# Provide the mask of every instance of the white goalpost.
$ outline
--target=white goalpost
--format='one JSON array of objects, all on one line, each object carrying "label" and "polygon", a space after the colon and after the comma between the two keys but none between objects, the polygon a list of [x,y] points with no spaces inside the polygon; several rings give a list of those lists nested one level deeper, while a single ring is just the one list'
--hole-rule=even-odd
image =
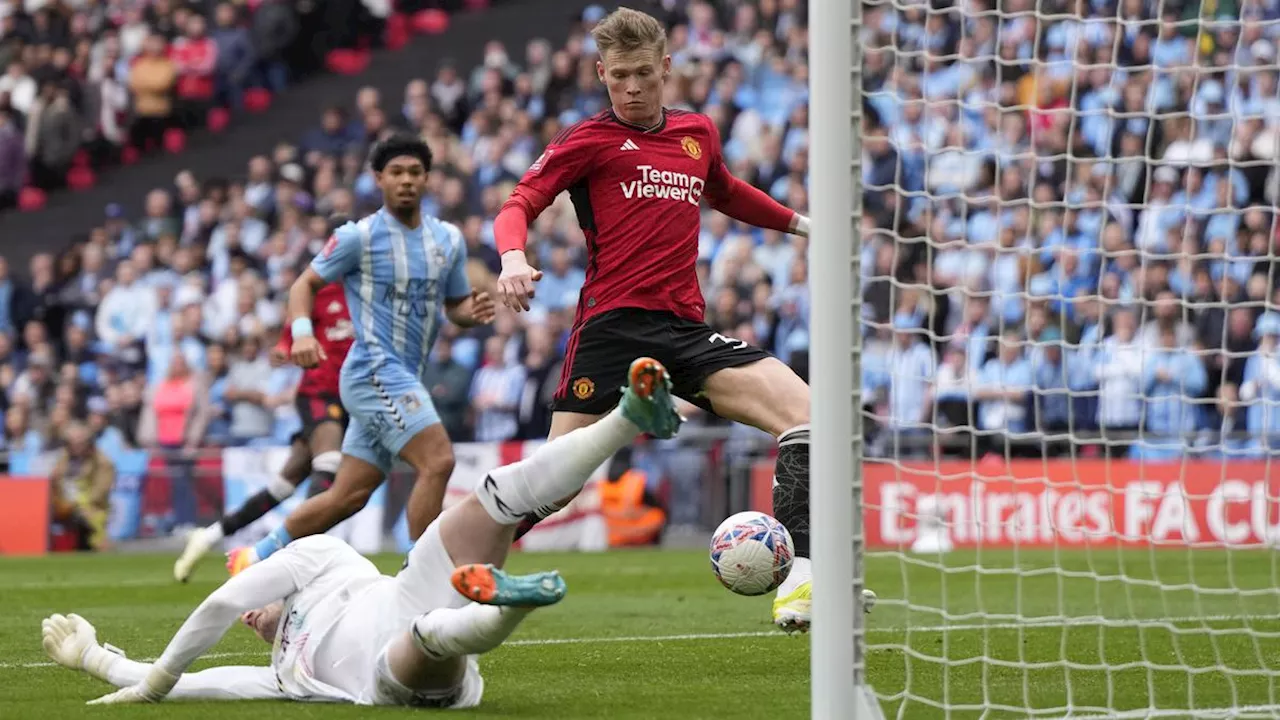
[{"label": "white goalpost", "polygon": [[[810,503],[814,582],[811,670],[812,718],[837,718],[1280,718],[1280,472],[1280,273],[1280,0],[809,0],[810,369],[813,388]],[[879,593],[874,613],[863,616],[862,587]]]},{"label": "white goalpost", "polygon": [[810,104],[812,159],[811,201],[813,232],[810,248],[811,316],[811,380],[817,391],[812,395],[811,464],[811,550],[815,578],[813,612],[811,697],[813,717],[876,720],[882,717],[866,679],[864,623],[861,594],[863,587],[861,509],[860,333],[856,328],[860,314],[861,147],[859,142],[861,53],[856,39],[862,11],[857,0],[810,0]]}]

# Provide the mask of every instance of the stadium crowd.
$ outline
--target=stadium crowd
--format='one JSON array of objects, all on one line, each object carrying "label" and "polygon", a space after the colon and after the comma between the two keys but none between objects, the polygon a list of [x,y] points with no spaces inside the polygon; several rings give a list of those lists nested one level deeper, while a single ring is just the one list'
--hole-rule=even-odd
[{"label": "stadium crowd", "polygon": [[215,107],[241,111],[246,89],[259,88],[277,92],[287,84],[318,70],[331,50],[378,42],[391,3],[354,0],[293,3],[280,0],[192,2],[177,0],[27,0],[0,3],[0,211],[16,205],[20,190],[28,184],[46,191],[64,186],[72,164],[109,165],[161,147],[166,130],[204,126],[208,112]]},{"label": "stadium crowd", "polygon": [[[1268,350],[1280,340],[1273,269],[1280,114],[1275,43],[1280,39],[1280,2],[1269,0],[1198,2],[975,0],[960,8],[870,3],[864,16],[864,394],[872,453],[1127,451],[1160,457],[1200,444],[1235,452],[1258,452],[1280,425],[1280,366]],[[516,181],[557,131],[607,106],[587,30],[605,11],[591,6],[562,48],[537,39],[518,49],[491,42],[475,69],[444,64],[391,98],[370,87],[324,111],[315,128],[282,141],[269,156],[248,158],[244,177],[216,179],[189,170],[149,195],[140,218],[113,204],[89,236],[58,255],[38,255],[21,281],[0,262],[0,382],[7,449],[55,448],[67,420],[85,419],[102,442],[163,449],[181,455],[202,447],[285,443],[298,424],[290,399],[298,370],[272,364],[268,354],[282,325],[285,290],[330,233],[333,218],[358,217],[376,208],[380,197],[363,160],[371,142],[398,128],[426,137],[436,159],[426,211],[460,226],[467,241],[473,284],[487,287],[500,268],[491,222]],[[804,0],[664,1],[674,67],[666,103],[707,113],[718,123],[732,171],[797,211],[808,213],[807,36]],[[563,196],[534,226],[529,253],[544,273],[531,314],[501,313],[494,327],[466,334],[447,328],[434,352],[432,394],[452,439],[489,441],[542,438],[586,261],[586,243]],[[697,265],[708,299],[708,322],[722,334],[764,346],[807,376],[808,298],[805,239],[747,228],[707,211]],[[635,453],[634,462],[674,481],[673,523],[695,521],[701,458],[695,448],[661,444]],[[735,440],[751,446],[753,432],[735,428]]]},{"label": "stadium crowd", "polygon": [[865,18],[867,130],[864,178],[868,186],[863,260],[868,316],[876,322],[866,355],[866,397],[882,429],[879,453],[929,452],[918,436],[927,432],[960,452],[1062,453],[1072,449],[1155,459],[1181,457],[1191,448],[1234,455],[1270,452],[1279,421],[1275,348],[1280,329],[1275,271],[1277,176],[1275,165],[1280,117],[1275,43],[1280,37],[1280,4],[1270,0],[1218,3],[1062,2],[1005,4],[999,17],[990,3],[976,3],[967,14],[875,6]]}]

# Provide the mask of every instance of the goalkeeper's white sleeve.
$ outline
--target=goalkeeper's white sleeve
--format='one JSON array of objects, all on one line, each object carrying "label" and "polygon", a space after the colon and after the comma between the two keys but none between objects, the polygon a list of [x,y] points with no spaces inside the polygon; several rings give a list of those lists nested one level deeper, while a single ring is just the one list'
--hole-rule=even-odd
[{"label": "goalkeeper's white sleeve", "polygon": [[323,570],[323,563],[309,553],[301,552],[292,545],[241,572],[212,593],[187,619],[139,685],[149,694],[157,694],[156,701],[168,694],[179,678],[192,663],[218,642],[243,612],[260,608],[294,593],[313,579]]}]

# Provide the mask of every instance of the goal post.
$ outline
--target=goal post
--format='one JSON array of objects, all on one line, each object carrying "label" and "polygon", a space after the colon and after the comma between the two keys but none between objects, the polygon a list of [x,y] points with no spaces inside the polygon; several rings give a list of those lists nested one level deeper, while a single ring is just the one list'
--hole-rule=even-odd
[{"label": "goal post", "polygon": [[860,341],[861,151],[860,141],[861,54],[857,39],[861,15],[860,0],[810,0],[810,124],[812,153],[811,198],[812,240],[809,247],[811,303],[810,363],[813,388],[810,500],[811,510],[811,549],[814,574],[811,673],[812,717],[826,719],[879,720],[883,717],[867,682],[865,660],[865,623],[862,610],[863,560],[861,489],[862,441],[860,407],[861,384]]},{"label": "goal post", "polygon": [[[1171,0],[809,0],[810,207],[811,529],[814,576],[811,697],[813,718],[1280,718],[1280,319],[1280,6],[1269,0],[1186,2]],[[860,591],[865,584],[879,595],[874,613],[863,616]]]}]

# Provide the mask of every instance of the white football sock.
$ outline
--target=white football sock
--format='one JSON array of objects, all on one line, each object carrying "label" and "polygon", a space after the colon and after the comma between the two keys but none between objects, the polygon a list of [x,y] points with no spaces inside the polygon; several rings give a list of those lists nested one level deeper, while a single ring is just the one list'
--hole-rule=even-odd
[{"label": "white football sock", "polygon": [[413,624],[413,636],[417,644],[429,658],[440,660],[471,655],[478,655],[491,651],[503,643],[534,608],[498,607],[472,603],[460,608],[443,608],[434,610],[418,617]]},{"label": "white football sock", "polygon": [[273,476],[267,483],[266,489],[271,496],[276,500],[281,502],[291,497],[296,490],[296,486],[291,482],[280,476]]},{"label": "white football sock", "polygon": [[810,558],[798,557],[794,557],[791,572],[777,590],[777,596],[782,597],[792,592],[802,584],[812,580],[812,567]]},{"label": "white football sock", "polygon": [[540,447],[530,456],[518,462],[493,470],[475,493],[483,507],[496,522],[503,525],[517,525],[525,515],[535,512],[544,517],[558,508],[557,502],[581,490],[593,472],[621,448],[631,443],[640,433],[640,429],[624,417],[619,409],[615,409],[595,423],[549,441]]},{"label": "white football sock", "polygon": [[206,540],[211,544],[215,544],[223,540],[225,535],[220,521],[212,524],[203,530]]}]

